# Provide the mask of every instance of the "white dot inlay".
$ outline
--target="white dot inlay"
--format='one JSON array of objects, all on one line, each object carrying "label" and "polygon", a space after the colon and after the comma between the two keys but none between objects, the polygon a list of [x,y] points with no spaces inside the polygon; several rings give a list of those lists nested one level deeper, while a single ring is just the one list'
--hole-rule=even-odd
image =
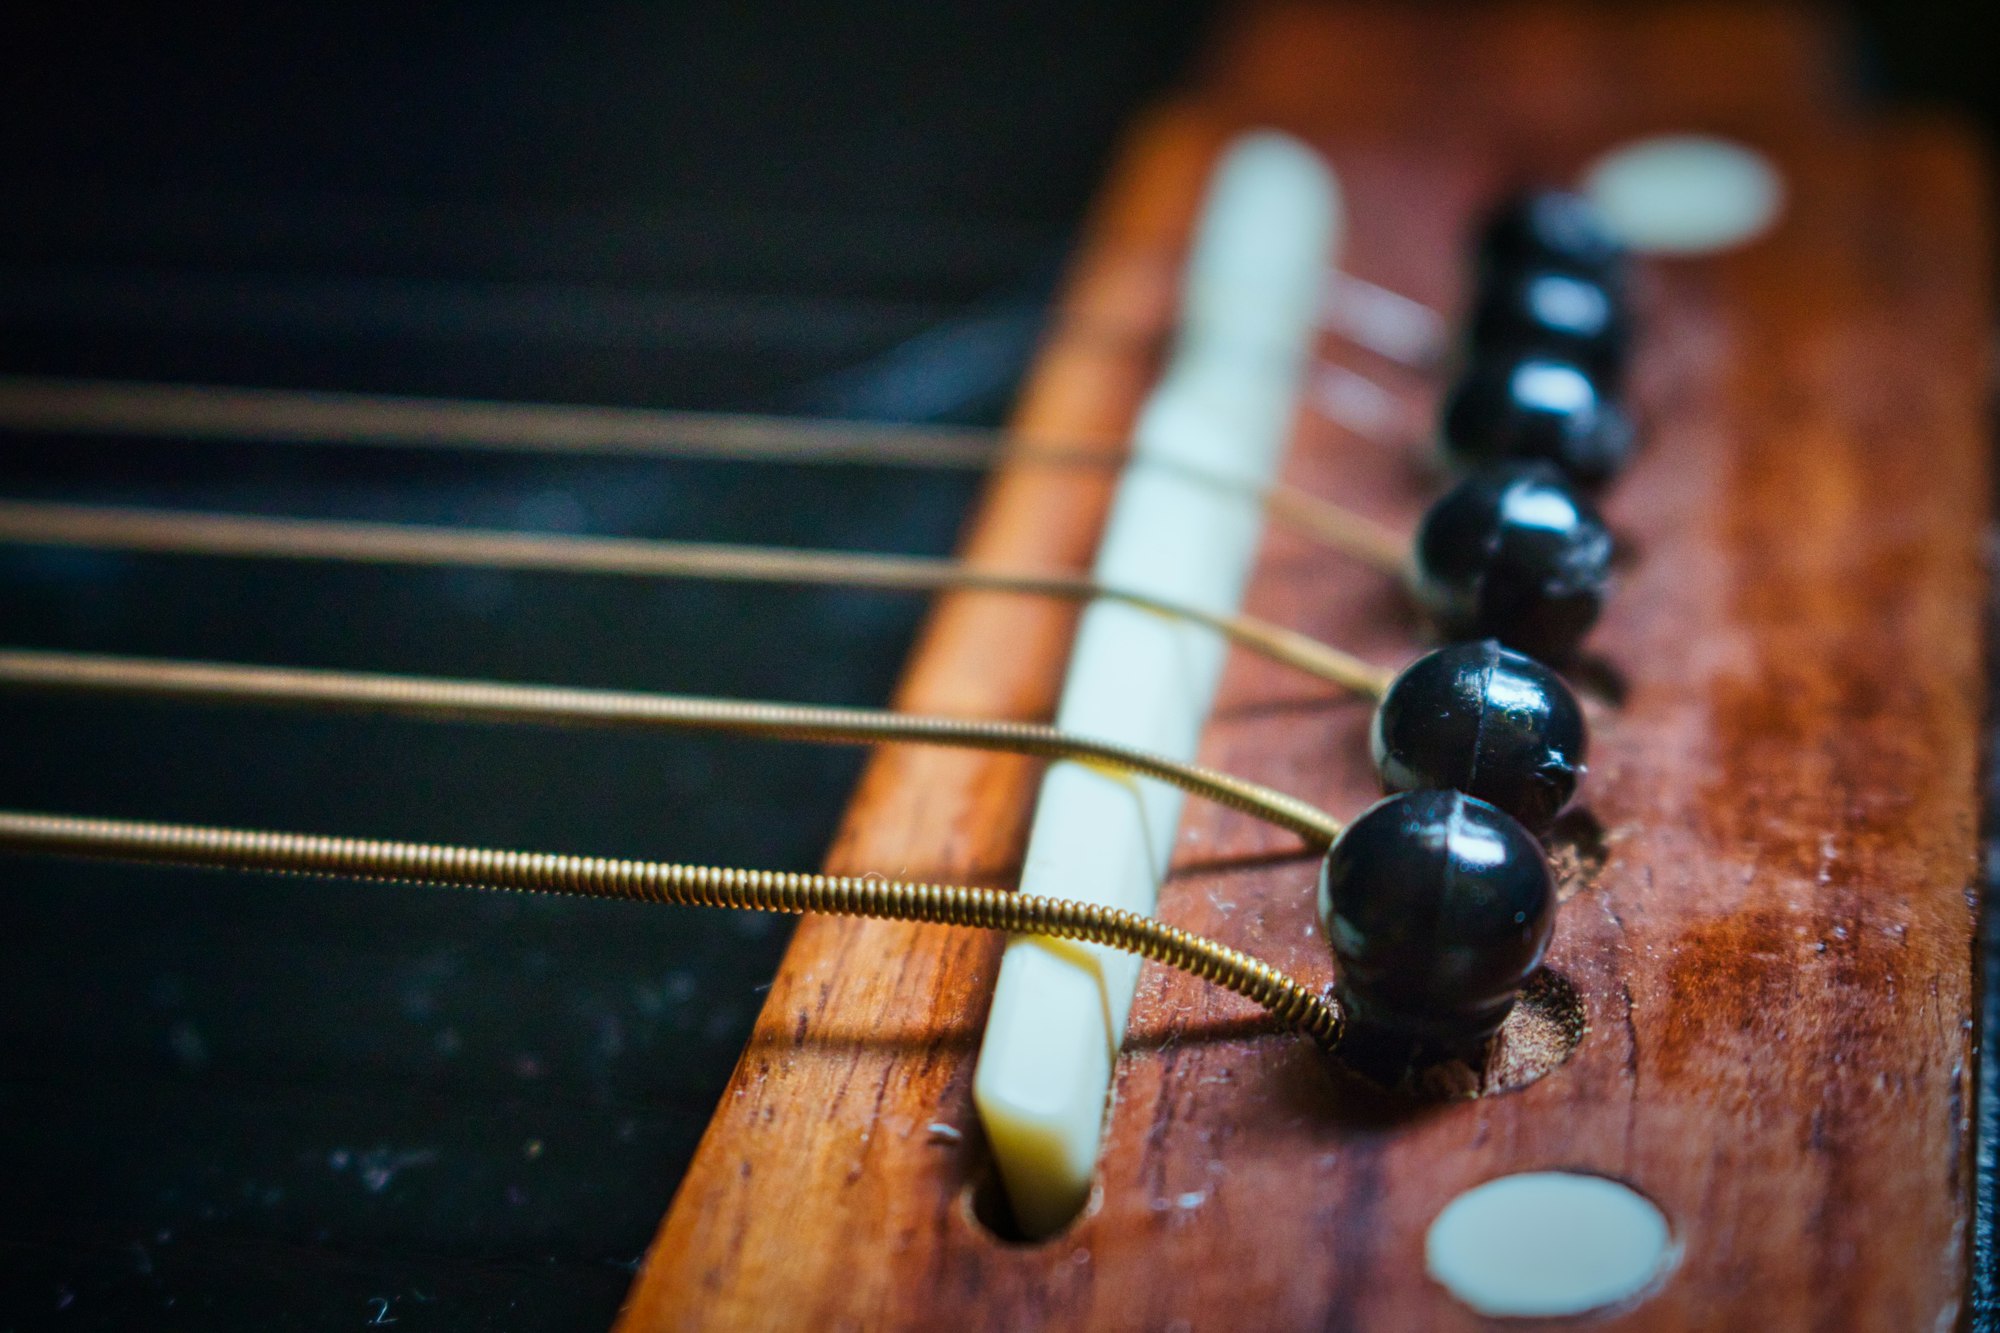
[{"label": "white dot inlay", "polygon": [[1540,1171],[1499,1178],[1470,1189],[1446,1206],[1433,1221],[1425,1242],[1428,1273],[1461,1302],[1488,1316],[1544,1317],[1575,1315],[1628,1300],[1649,1289],[1673,1264],[1679,1255],[1665,1216],[1653,1203],[1623,1184],[1599,1176]]},{"label": "white dot inlay", "polygon": [[1633,251],[1684,256],[1711,253],[1742,246],[1767,230],[1783,210],[1784,187],[1781,175],[1768,158],[1744,146],[1719,138],[1697,135],[1669,135],[1636,140],[1601,156],[1586,172],[1581,190],[1598,208],[1609,226]]}]

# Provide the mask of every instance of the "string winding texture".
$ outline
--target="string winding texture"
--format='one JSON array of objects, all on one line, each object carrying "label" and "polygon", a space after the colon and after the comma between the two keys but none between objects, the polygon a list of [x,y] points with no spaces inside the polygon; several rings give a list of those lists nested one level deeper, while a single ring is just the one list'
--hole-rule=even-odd
[{"label": "string winding texture", "polygon": [[598,725],[709,731],[823,743],[918,743],[1076,760],[1152,777],[1295,833],[1317,850],[1332,845],[1343,824],[1308,802],[1213,769],[1038,723],[938,717],[855,708],[730,700],[658,693],[313,669],[198,662],[46,651],[0,649],[0,686],[89,694],[157,697],[234,704],[344,708],[417,717],[570,726]]},{"label": "string winding texture", "polygon": [[134,862],[637,901],[796,914],[811,913],[930,923],[1070,939],[1115,948],[1182,970],[1249,998],[1329,1051],[1339,1044],[1345,1020],[1337,1005],[1279,970],[1213,940],[1119,908],[979,887],[738,869],[187,825],[0,811],[0,849]]}]

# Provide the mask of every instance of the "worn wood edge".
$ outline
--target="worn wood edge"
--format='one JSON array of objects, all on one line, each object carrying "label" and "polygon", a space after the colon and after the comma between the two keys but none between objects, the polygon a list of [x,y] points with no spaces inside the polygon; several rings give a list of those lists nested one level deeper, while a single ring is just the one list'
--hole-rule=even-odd
[{"label": "worn wood edge", "polygon": [[1997,352],[1990,333],[2000,315],[2000,273],[1995,264],[1995,241],[2000,238],[2000,208],[1992,150],[1975,127],[1958,115],[1933,109],[1900,110],[1884,118],[1884,133],[1904,145],[1913,169],[1897,189],[1920,192],[1938,208],[1951,210],[1965,229],[1958,246],[1975,257],[1965,296],[1984,316],[1956,350],[1958,372],[1986,391],[1976,395],[1964,429],[1985,445],[1976,452],[1977,474],[1967,479],[1965,502],[1984,516],[1983,534],[1961,592],[1983,609],[1971,653],[1976,714],[1983,723],[1975,745],[1975,838],[1965,887],[1969,922],[1967,1022],[1964,1030],[1957,1180],[1963,1187],[1963,1218],[1956,1234],[1963,1300],[1955,1324],[1977,1333],[2000,1326],[2000,1308],[1993,1300],[1996,1279],[1994,1225],[1996,1183],[1987,1158],[1994,1153],[1992,1097],[1995,1030],[1990,1022],[1996,1010],[1990,988],[2000,969],[2000,936],[1994,934],[1993,881],[1988,851],[1995,756],[1991,747],[1997,700],[1989,693],[1995,678],[1995,480],[1993,396]]}]

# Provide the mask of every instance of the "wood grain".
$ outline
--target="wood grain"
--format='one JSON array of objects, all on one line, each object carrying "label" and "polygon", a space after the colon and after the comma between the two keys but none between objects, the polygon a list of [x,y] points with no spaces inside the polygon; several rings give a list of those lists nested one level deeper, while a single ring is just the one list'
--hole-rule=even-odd
[{"label": "wood grain", "polygon": [[[1304,1042],[1269,1033],[1246,1003],[1149,967],[1120,1069],[1098,1199],[1070,1230],[1039,1246],[1006,1245],[982,1229],[968,1202],[984,1166],[968,1086],[998,943],[949,930],[813,921],[802,926],[747,1052],[628,1302],[621,1327],[1040,1327],[1457,1329],[1483,1326],[1423,1274],[1424,1229],[1460,1190],[1508,1171],[1567,1167],[1626,1180],[1664,1207],[1686,1252],[1652,1297],[1602,1322],[1622,1328],[1946,1328],[1966,1282],[1970,979],[1980,698],[1987,224],[1975,155],[1947,125],[1865,121],[1837,100],[1826,33],[1786,9],[1618,15],[1542,7],[1479,11],[1260,10],[1224,39],[1200,96],[1141,126],[1085,241],[1071,285],[1072,333],[1052,337],[1022,405],[1021,429],[1069,436],[1121,429],[1150,373],[1144,344],[1078,332],[1096,323],[1163,329],[1172,309],[1170,270],[1209,159],[1231,127],[1271,122],[1311,137],[1341,171],[1353,225],[1351,269],[1448,306],[1459,298],[1461,231],[1481,200],[1514,175],[1563,170],[1625,133],[1702,127],[1742,135],[1780,161],[1793,195],[1780,230],[1740,254],[1650,267],[1637,395],[1650,440],[1606,509],[1634,556],[1594,645],[1624,702],[1598,704],[1587,802],[1607,852],[1565,907],[1550,962],[1584,993],[1593,1028],[1570,1065],[1519,1094],[1410,1112],[1372,1103],[1330,1075]],[[874,761],[832,860],[839,869],[1006,880],[1020,851],[1034,771],[1018,762],[903,750]],[[1311,866],[1281,834],[1192,803],[1162,914],[1316,978],[1330,970],[1312,922]],[[1241,657],[1232,663],[1203,759],[1348,811],[1372,797],[1361,709]],[[1051,708],[1071,618],[1059,609],[964,596],[939,605],[900,697],[911,708],[1033,717]],[[1273,534],[1249,607],[1389,662],[1417,652],[1423,631],[1381,579]],[[967,543],[980,556],[1074,568],[1087,562],[1105,497],[1101,480],[1022,469],[996,479]],[[1407,525],[1439,484],[1415,449],[1364,441],[1304,414],[1289,479]],[[1386,380],[1391,370],[1331,345],[1326,354]],[[1403,379],[1414,411],[1434,390]]]}]

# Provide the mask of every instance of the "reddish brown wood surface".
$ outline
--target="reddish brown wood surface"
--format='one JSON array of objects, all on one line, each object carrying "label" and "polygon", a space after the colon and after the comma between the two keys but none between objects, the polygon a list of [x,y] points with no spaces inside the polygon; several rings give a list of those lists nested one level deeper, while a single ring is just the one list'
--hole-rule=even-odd
[{"label": "reddish brown wood surface", "polygon": [[[1634,16],[1537,9],[1265,11],[1227,36],[1201,96],[1140,129],[1080,253],[1069,336],[1054,336],[1024,399],[1021,428],[1066,437],[1120,429],[1147,384],[1146,346],[1086,330],[1164,327],[1172,309],[1171,270],[1208,162],[1230,128],[1277,123],[1322,146],[1343,178],[1355,272],[1449,306],[1459,297],[1461,234],[1477,205],[1517,172],[1566,172],[1605,143],[1649,129],[1725,130],[1773,154],[1793,192],[1783,226],[1739,254],[1649,266],[1638,398],[1650,443],[1606,507],[1634,555],[1593,645],[1624,701],[1598,704],[1587,806],[1604,831],[1604,864],[1574,881],[1549,962],[1582,990],[1593,1026],[1570,1064],[1521,1093],[1395,1115],[1360,1103],[1302,1041],[1269,1033],[1245,1003],[1148,968],[1119,1073],[1097,1201],[1055,1241],[1011,1247],[983,1231],[969,1205],[984,1162],[968,1085],[999,946],[963,931],[807,921],[628,1304],[622,1327],[1468,1328],[1482,1325],[1423,1274],[1422,1235],[1439,1208],[1470,1184],[1513,1171],[1560,1166],[1627,1180],[1663,1206],[1686,1253],[1656,1294],[1604,1322],[1623,1328],[1949,1328],[1966,1279],[1970,997],[1986,473],[1983,404],[1987,233],[1976,162],[1946,127],[1861,120],[1839,104],[1824,32],[1787,11],[1680,10]],[[839,869],[1006,882],[1019,856],[1035,769],[1021,762],[907,749],[876,759],[832,859]],[[1318,979],[1330,968],[1312,925],[1311,862],[1251,820],[1191,804],[1162,914]],[[1202,758],[1344,811],[1371,799],[1362,710],[1258,662],[1234,661]],[[929,711],[1036,717],[1051,707],[1071,619],[1059,608],[967,596],[940,605],[899,701]],[[1250,608],[1392,663],[1419,650],[1423,630],[1380,579],[1274,534],[1262,556]],[[1102,512],[1101,479],[1025,468],[995,480],[967,549],[1010,564],[1084,565]],[[1438,487],[1417,450],[1364,441],[1304,412],[1289,477],[1406,525]],[[1326,355],[1404,388],[1413,411],[1435,390],[1331,344]]]}]

